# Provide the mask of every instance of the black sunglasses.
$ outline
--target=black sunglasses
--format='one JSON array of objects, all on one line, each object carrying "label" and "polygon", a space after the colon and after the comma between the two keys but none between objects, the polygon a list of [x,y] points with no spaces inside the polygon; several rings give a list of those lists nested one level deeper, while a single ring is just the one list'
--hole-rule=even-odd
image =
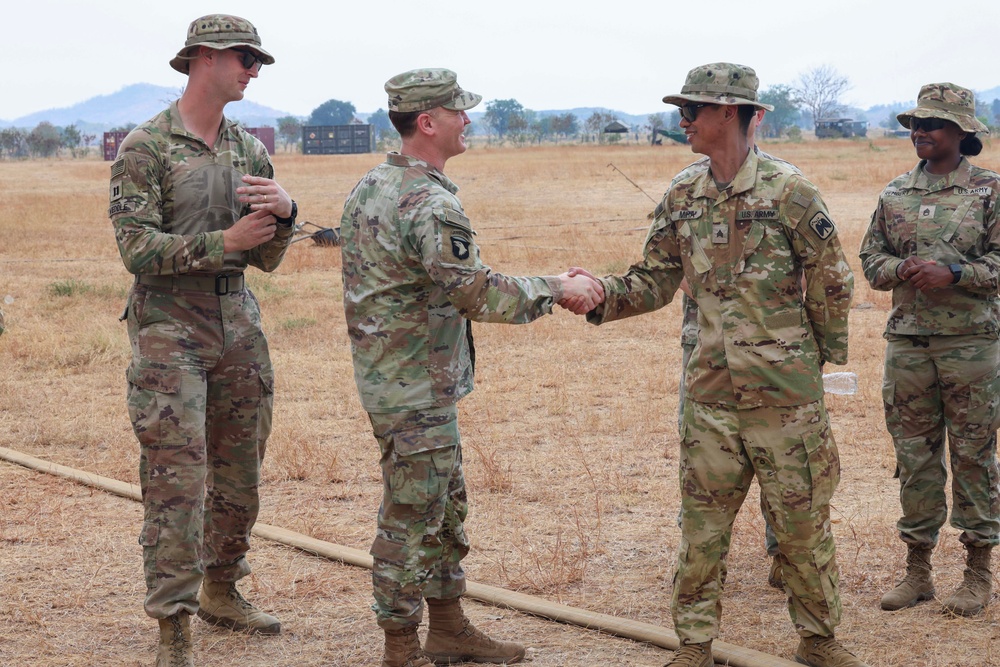
[{"label": "black sunglasses", "polygon": [[710,106],[716,106],[708,103],[698,103],[696,104],[691,104],[681,105],[679,108],[679,112],[682,118],[690,123],[695,122],[700,111],[704,108]]},{"label": "black sunglasses", "polygon": [[256,54],[248,50],[236,48],[232,48],[230,50],[242,55],[241,56],[241,64],[246,69],[258,72],[264,63],[262,59]]},{"label": "black sunglasses", "polygon": [[938,118],[922,118],[910,117],[909,129],[913,132],[918,131],[929,132],[942,129],[946,127],[949,121]]}]

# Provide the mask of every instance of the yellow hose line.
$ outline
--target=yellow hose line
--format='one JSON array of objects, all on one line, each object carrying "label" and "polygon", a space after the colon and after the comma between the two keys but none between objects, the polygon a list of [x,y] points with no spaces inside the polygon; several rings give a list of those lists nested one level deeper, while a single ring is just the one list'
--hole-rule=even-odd
[{"label": "yellow hose line", "polygon": [[[678,647],[678,639],[672,631],[664,627],[554,603],[538,597],[468,581],[466,596],[494,605],[512,609],[552,620],[595,630],[672,650]],[[372,569],[372,559],[368,552],[327,542],[276,526],[258,523],[252,531],[255,536],[299,549],[325,558],[368,569]],[[136,501],[141,501],[141,490],[137,486],[53,463],[0,446],[0,459],[35,470],[59,476]],[[712,648],[716,662],[736,667],[801,667],[797,663],[761,652],[716,640]]]}]

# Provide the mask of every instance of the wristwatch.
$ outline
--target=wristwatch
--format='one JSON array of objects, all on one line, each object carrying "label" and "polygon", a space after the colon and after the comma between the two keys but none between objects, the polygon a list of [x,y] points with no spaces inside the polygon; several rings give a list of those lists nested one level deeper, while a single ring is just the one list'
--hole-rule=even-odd
[{"label": "wristwatch", "polygon": [[962,266],[956,263],[954,264],[950,264],[948,267],[952,275],[952,284],[957,284],[960,280],[962,276]]},{"label": "wristwatch", "polygon": [[275,216],[277,224],[286,227],[293,225],[297,216],[297,204],[293,199],[292,204],[292,208],[290,216],[286,218],[283,218]]}]

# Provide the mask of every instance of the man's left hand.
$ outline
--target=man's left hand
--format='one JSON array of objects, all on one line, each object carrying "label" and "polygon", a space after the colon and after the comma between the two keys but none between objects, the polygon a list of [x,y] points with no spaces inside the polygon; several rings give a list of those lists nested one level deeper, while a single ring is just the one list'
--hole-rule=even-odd
[{"label": "man's left hand", "polygon": [[292,199],[275,180],[249,175],[243,175],[242,180],[245,185],[236,189],[241,203],[249,203],[252,210],[257,211],[267,211],[277,218],[285,219],[290,217],[292,212]]}]

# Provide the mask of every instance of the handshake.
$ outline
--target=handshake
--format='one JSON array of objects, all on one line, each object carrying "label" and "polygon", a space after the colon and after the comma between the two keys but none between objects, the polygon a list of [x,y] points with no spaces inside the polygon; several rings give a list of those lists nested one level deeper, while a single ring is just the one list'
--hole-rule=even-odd
[{"label": "handshake", "polygon": [[602,285],[590,272],[578,267],[571,267],[567,272],[558,276],[563,288],[563,297],[558,301],[558,305],[577,315],[583,315],[595,308],[604,301],[604,290]]}]

